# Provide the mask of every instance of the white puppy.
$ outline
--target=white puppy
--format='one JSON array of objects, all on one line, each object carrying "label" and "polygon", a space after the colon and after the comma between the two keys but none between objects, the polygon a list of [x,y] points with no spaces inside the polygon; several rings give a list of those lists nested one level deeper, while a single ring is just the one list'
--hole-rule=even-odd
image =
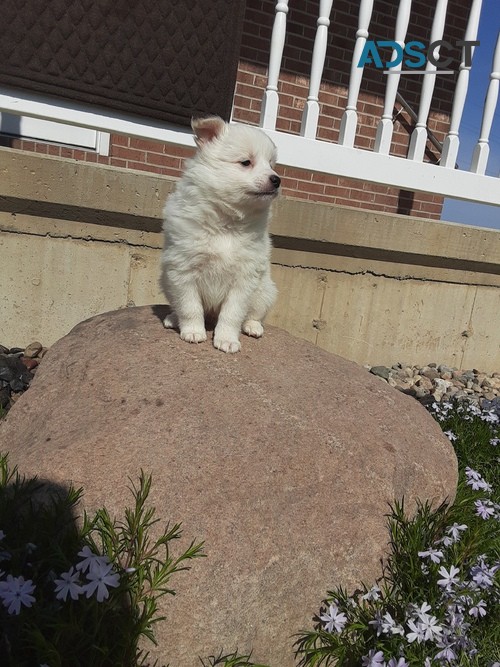
[{"label": "white puppy", "polygon": [[198,149],[164,208],[164,243],[161,284],[173,311],[163,322],[166,328],[179,328],[181,339],[194,344],[206,340],[205,317],[216,319],[213,343],[216,348],[231,353],[240,351],[239,337],[242,330],[250,336],[259,337],[263,334],[262,321],[275,299],[276,288],[270,277],[270,259],[271,243],[268,231],[268,222],[271,202],[278,193],[280,179],[274,170],[277,148],[264,132],[254,127],[225,123],[219,116],[193,120],[192,124]]}]

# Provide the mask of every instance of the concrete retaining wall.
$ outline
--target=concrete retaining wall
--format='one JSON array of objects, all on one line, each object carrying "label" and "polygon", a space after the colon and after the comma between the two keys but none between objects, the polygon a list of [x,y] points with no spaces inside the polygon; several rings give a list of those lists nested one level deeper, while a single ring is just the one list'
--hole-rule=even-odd
[{"label": "concrete retaining wall", "polygon": [[[391,364],[397,361],[424,364],[432,361],[488,371],[500,370],[500,232],[284,198],[276,202],[271,230],[274,238],[273,275],[279,289],[279,299],[267,321],[358,363]],[[0,344],[21,346],[37,338],[47,346],[68,332],[78,322],[100,312],[124,307],[165,301],[158,287],[158,267],[161,245],[161,208],[174,182],[166,177],[0,148]]]}]

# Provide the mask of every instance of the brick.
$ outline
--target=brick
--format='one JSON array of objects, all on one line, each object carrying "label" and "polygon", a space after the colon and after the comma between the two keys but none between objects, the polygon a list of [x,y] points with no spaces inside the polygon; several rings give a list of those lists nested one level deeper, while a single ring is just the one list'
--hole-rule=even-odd
[{"label": "brick", "polygon": [[144,162],[127,161],[127,167],[131,169],[146,171],[154,173],[161,173],[160,168],[154,165],[145,164]]},{"label": "brick", "polygon": [[146,154],[145,151],[135,150],[137,149],[126,148],[118,146],[112,146],[112,156],[134,161],[139,162],[143,162]]},{"label": "brick", "polygon": [[115,134],[112,134],[110,138],[110,145],[126,146],[127,147],[129,146],[129,142],[130,138],[127,136]]},{"label": "brick", "polygon": [[132,149],[149,152],[159,153],[163,153],[165,149],[165,143],[163,142],[150,140],[134,137],[130,137],[129,146]]},{"label": "brick", "polygon": [[110,164],[117,167],[126,168],[127,164],[127,161],[123,159],[110,157]]},{"label": "brick", "polygon": [[60,156],[64,158],[74,158],[74,149],[62,146],[60,148]]},{"label": "brick", "polygon": [[35,142],[34,147],[34,151],[38,153],[44,154],[48,154],[48,145],[44,143]]},{"label": "brick", "polygon": [[152,153],[148,152],[146,155],[146,158],[145,162],[149,164],[161,167],[167,167],[175,169],[179,169],[181,162],[179,158],[171,155],[161,155],[156,153]]}]

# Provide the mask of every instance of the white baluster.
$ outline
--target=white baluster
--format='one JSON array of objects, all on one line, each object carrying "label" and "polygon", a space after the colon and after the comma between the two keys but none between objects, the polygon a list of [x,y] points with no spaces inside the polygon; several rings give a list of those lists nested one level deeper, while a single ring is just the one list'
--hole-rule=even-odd
[{"label": "white baluster", "polygon": [[[440,164],[443,166],[454,169],[456,164],[460,141],[459,138],[459,128],[464,108],[465,101],[469,84],[469,73],[472,65],[466,65],[466,47],[463,47],[461,61],[454,96],[449,131],[444,141]],[[475,41],[477,36],[480,15],[483,0],[473,0],[467,27],[465,32],[464,41]],[[471,61],[474,51],[474,47],[471,48],[469,57]]]},{"label": "white baluster", "polygon": [[339,144],[353,147],[357,124],[357,105],[360,87],[364,69],[365,68],[357,66],[359,62],[369,34],[368,29],[371,18],[373,6],[373,0],[362,0],[360,7],[358,22],[358,29],[356,33],[356,40],[351,67],[348,97],[346,108],[342,118],[339,136]]},{"label": "white baluster", "polygon": [[[393,113],[400,77],[400,72],[402,68],[402,62],[390,70],[391,74],[387,76],[387,82],[383,113],[381,119],[378,124],[374,150],[379,153],[388,154],[390,150],[393,132]],[[412,0],[401,0],[398,10],[396,24],[394,41],[404,50],[407,29],[409,22]],[[391,60],[395,60],[397,55],[396,49],[394,49],[392,55]]]},{"label": "white baluster", "polygon": [[329,19],[333,2],[333,0],[320,0],[320,7],[312,59],[309,89],[308,97],[303,112],[301,128],[301,135],[310,138],[314,139],[316,135],[319,116],[319,92],[327,49],[328,29],[330,23]]},{"label": "white baluster", "polygon": [[286,32],[286,16],[288,12],[288,0],[278,0],[275,9],[275,18],[272,32],[268,78],[268,84],[262,100],[262,104],[260,122],[261,127],[267,129],[274,130],[276,126],[279,102],[278,89],[278,84]]},{"label": "white baluster", "polygon": [[480,135],[479,141],[474,150],[471,167],[471,171],[478,174],[485,174],[487,164],[489,155],[489,138],[499,94],[500,76],[500,33],[499,33],[493,58],[492,71],[490,75],[490,80],[484,106]]},{"label": "white baluster", "polygon": [[[408,158],[413,160],[422,161],[427,140],[427,121],[436,80],[436,74],[437,67],[428,59],[425,70],[426,74],[423,77],[418,115],[416,126],[411,136],[408,154]],[[441,40],[443,35],[445,23],[446,12],[448,0],[437,0],[436,9],[430,37],[430,43]],[[434,58],[437,59],[439,55],[439,48],[434,51]]]}]

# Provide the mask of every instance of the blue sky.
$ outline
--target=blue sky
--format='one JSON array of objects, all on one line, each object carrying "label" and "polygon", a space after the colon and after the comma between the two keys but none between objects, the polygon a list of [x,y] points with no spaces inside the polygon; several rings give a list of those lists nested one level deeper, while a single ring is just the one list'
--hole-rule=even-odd
[{"label": "blue sky", "polygon": [[[457,163],[461,169],[469,169],[473,151],[479,137],[483,105],[491,71],[493,54],[500,26],[500,0],[484,0],[480,21],[478,38],[481,45],[475,49],[472,65],[469,88],[459,133],[460,139],[460,148]],[[500,207],[488,206],[446,198],[443,209],[442,220],[500,229]],[[490,155],[486,173],[497,178],[500,174],[500,101],[497,107],[490,137]],[[496,187],[500,187],[500,179]]]}]

